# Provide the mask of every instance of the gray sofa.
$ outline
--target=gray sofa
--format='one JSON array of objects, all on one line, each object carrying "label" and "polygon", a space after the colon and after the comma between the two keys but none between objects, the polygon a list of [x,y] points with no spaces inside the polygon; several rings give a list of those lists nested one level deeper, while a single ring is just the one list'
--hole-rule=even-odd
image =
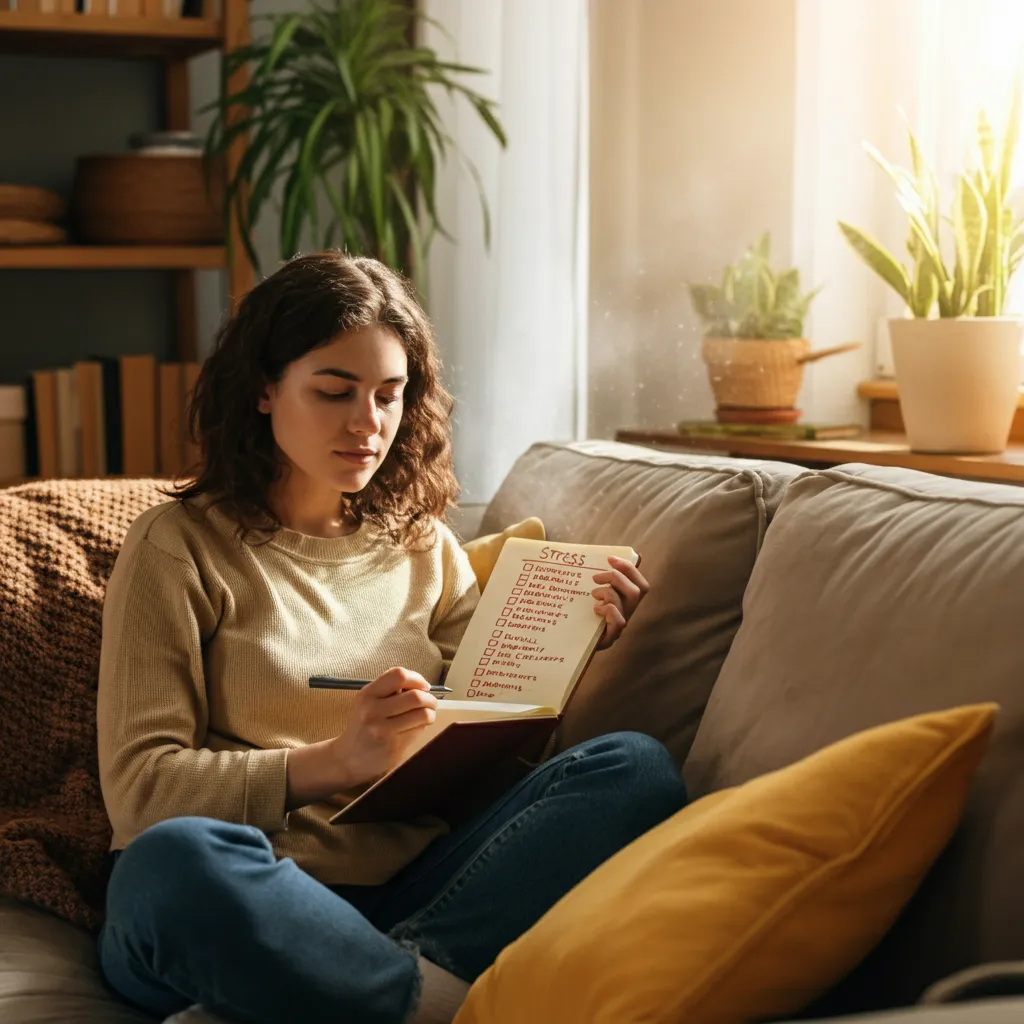
[{"label": "gray sofa", "polygon": [[[596,658],[555,739],[559,748],[610,729],[640,729],[661,738],[672,751],[695,798],[785,765],[854,731],[919,712],[985,700],[999,701],[1002,711],[960,831],[886,939],[847,979],[805,1012],[815,1020],[868,1012],[863,1024],[1001,1024],[1024,1019],[1024,999],[986,999],[944,1007],[913,1007],[929,985],[972,964],[1024,960],[1024,646],[1024,489],[965,483],[903,471],[853,466],[811,473],[787,465],[669,454],[604,442],[535,445],[519,459],[478,522],[469,509],[454,524],[464,538],[539,515],[553,539],[633,544],[653,589],[619,644]],[[0,903],[0,1019],[7,1024],[141,1024],[149,1019],[121,1005],[101,987],[89,934],[45,911],[8,899]]]}]

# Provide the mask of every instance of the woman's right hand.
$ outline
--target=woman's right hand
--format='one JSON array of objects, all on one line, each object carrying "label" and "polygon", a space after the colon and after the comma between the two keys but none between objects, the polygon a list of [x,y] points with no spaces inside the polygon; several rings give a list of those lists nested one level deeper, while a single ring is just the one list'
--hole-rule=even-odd
[{"label": "woman's right hand", "polygon": [[431,686],[421,675],[403,668],[391,668],[357,693],[346,731],[332,742],[332,751],[345,789],[375,780],[400,763],[403,754],[421,730],[435,721],[438,699],[429,692]]},{"label": "woman's right hand", "polygon": [[356,693],[348,726],[344,733],[331,740],[290,750],[287,762],[287,804],[289,810],[325,799],[337,793],[374,781],[399,763],[404,753],[421,730],[434,722],[437,698],[429,692],[429,683],[418,673],[399,667],[390,669]]}]

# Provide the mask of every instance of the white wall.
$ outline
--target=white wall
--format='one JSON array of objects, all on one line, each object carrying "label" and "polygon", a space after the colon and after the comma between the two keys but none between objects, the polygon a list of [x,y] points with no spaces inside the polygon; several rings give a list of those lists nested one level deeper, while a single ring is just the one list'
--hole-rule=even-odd
[{"label": "white wall", "polygon": [[700,331],[689,304],[686,281],[716,278],[762,230],[771,230],[775,254],[783,262],[792,259],[796,54],[796,0],[629,0],[591,0],[591,170],[589,350],[589,430],[592,436],[611,436],[619,426],[667,426],[681,418],[708,415],[714,406],[700,355]]}]

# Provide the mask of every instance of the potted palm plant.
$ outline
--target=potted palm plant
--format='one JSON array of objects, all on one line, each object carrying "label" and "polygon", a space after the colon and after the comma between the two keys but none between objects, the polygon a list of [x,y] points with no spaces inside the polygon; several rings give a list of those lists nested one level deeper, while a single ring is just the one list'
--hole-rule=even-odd
[{"label": "potted palm plant", "polygon": [[913,131],[908,128],[912,170],[893,166],[873,147],[866,143],[867,152],[895,184],[897,199],[909,220],[909,268],[869,234],[840,220],[839,227],[854,250],[906,303],[906,316],[889,320],[893,357],[902,413],[910,447],[920,452],[997,453],[1005,449],[1018,400],[1024,319],[1005,315],[1009,283],[1024,254],[1024,223],[1014,219],[1008,199],[1021,115],[1021,87],[1019,78],[1013,88],[1008,123],[998,140],[984,111],[979,112],[972,165],[957,176],[952,207],[952,264],[943,256],[938,183]]},{"label": "potted palm plant", "polygon": [[689,290],[694,309],[704,328],[702,351],[716,403],[716,418],[721,422],[795,422],[801,413],[795,407],[802,383],[804,366],[809,362],[858,347],[855,342],[812,352],[810,342],[803,337],[805,319],[811,302],[820,289],[801,293],[799,269],[792,268],[776,273],[770,263],[770,236],[766,233],[756,240],[735,264],[724,269],[721,284],[689,283]]},{"label": "potted palm plant", "polygon": [[[421,281],[430,240],[442,229],[435,201],[436,170],[451,152],[462,155],[443,127],[434,99],[437,88],[465,98],[503,147],[507,142],[493,103],[465,84],[464,77],[482,70],[441,60],[431,48],[412,43],[420,15],[407,0],[313,0],[300,11],[271,14],[255,21],[266,26],[253,42],[226,54],[222,65],[222,87],[206,142],[207,157],[216,157],[240,140],[245,152],[225,189],[225,211],[235,211],[242,241],[255,267],[261,265],[252,240],[252,229],[281,184],[279,246],[282,260],[295,254],[307,227],[316,248],[340,247],[354,254],[371,255]],[[231,92],[227,85],[242,68],[249,83]],[[476,178],[484,213],[485,236],[489,231],[486,201]]]}]

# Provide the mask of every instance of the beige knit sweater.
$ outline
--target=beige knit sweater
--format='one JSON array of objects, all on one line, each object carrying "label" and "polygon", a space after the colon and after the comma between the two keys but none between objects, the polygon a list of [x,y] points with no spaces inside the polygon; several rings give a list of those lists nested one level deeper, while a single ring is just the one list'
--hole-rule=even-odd
[{"label": "beige knit sweater", "polygon": [[435,818],[393,824],[334,826],[327,819],[355,793],[285,813],[287,750],[338,735],[345,730],[354,693],[309,689],[308,677],[318,673],[373,679],[391,666],[404,666],[435,682],[457,646],[480,596],[471,566],[453,534],[440,523],[432,550],[413,554],[397,548],[367,525],[348,537],[318,538],[283,529],[261,547],[239,542],[228,516],[214,508],[205,520],[188,503],[172,502],[150,509],[132,524],[118,557],[105,597],[98,702],[99,769],[104,800],[113,826],[112,849],[120,849],[148,826],[172,816],[197,815],[253,825],[267,833],[278,857],[288,856],[324,883],[376,884],[386,881],[447,827]]}]

